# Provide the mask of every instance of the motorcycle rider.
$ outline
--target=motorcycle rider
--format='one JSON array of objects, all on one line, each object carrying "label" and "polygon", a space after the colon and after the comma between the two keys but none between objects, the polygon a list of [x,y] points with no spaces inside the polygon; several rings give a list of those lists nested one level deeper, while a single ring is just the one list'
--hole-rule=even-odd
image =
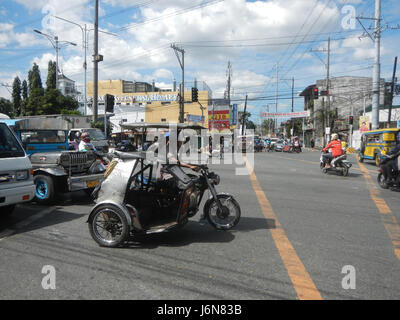
[{"label": "motorcycle rider", "polygon": [[325,168],[331,168],[330,162],[335,158],[339,157],[339,156],[343,155],[343,152],[341,142],[340,142],[338,134],[334,133],[331,137],[331,141],[323,150],[322,148],[322,152],[326,152],[330,149],[332,150],[327,154],[323,154],[323,159],[325,164]]},{"label": "motorcycle rider", "polygon": [[398,136],[396,146],[393,148],[391,153],[386,156],[391,159],[387,161],[387,162],[381,165],[384,177],[385,177],[386,182],[391,183],[394,178],[393,173],[391,172],[395,171],[395,172],[399,170],[398,159],[399,159],[400,151],[400,136]]},{"label": "motorcycle rider", "polygon": [[83,132],[81,136],[81,141],[79,145],[79,151],[96,151],[96,150],[95,146],[91,143],[91,139],[89,133],[87,132]]}]

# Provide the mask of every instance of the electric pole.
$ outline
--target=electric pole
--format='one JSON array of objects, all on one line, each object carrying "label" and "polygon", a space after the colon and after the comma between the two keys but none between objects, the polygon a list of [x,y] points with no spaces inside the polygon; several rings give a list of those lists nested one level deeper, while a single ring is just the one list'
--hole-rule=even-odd
[{"label": "electric pole", "polygon": [[380,49],[381,27],[381,0],[375,0],[375,36],[374,40],[375,44],[375,59],[373,73],[373,86],[372,90],[373,94],[372,101],[372,130],[379,129],[379,116],[380,94],[380,73],[381,69],[380,62]]},{"label": "electric pole", "polygon": [[94,122],[97,122],[98,116],[98,17],[99,1],[95,0],[94,26],[94,52],[93,61],[94,65],[93,92],[93,104]]},{"label": "electric pole", "polygon": [[[184,55],[185,51],[181,48],[176,47],[175,45],[171,44],[171,48],[175,50],[174,51],[176,55],[182,71],[182,82],[180,88],[180,92],[179,97],[180,95],[179,103],[180,101],[179,116],[179,123],[184,123]],[[181,58],[178,53],[179,51],[181,54]]]},{"label": "electric pole", "polygon": [[393,74],[392,78],[391,89],[391,93],[389,110],[388,119],[388,128],[390,128],[391,117],[393,102],[395,86],[396,77],[397,61],[398,57],[396,56],[395,58]]},{"label": "electric pole", "polygon": [[[278,93],[279,91],[278,86],[279,78],[278,80],[279,70],[279,62],[277,62],[276,65],[276,90],[275,107],[275,111],[277,114],[278,110]],[[275,118],[274,123],[274,129],[276,135],[277,125],[277,118]]]},{"label": "electric pole", "polygon": [[247,102],[248,96],[246,93],[246,96],[244,110],[242,122],[242,136],[244,135],[245,129],[246,118]]}]

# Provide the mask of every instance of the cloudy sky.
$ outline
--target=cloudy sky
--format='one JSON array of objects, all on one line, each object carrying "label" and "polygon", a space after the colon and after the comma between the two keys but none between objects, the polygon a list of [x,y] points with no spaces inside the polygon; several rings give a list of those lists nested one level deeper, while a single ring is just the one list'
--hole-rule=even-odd
[{"label": "cloudy sky", "polygon": [[[194,80],[206,82],[213,92],[214,98],[222,97],[226,88],[228,61],[232,66],[232,99],[243,106],[246,93],[249,98],[248,108],[253,114],[253,120],[259,122],[257,115],[270,105],[270,111],[275,111],[275,94],[278,87],[279,111],[289,111],[291,107],[291,78],[295,78],[295,94],[324,76],[326,53],[320,51],[327,47],[327,38],[331,37],[331,76],[371,76],[373,63],[373,43],[358,22],[350,19],[352,12],[357,16],[369,17],[374,14],[374,0],[269,0],[265,1],[225,0],[100,0],[99,28],[106,33],[100,33],[99,52],[105,57],[98,67],[100,80],[118,79],[154,82],[161,88],[172,88],[173,78],[181,79],[181,72],[177,58],[171,46],[172,42],[185,49],[185,79],[189,88]],[[4,84],[12,84],[13,78],[18,75],[23,81],[34,61],[40,66],[43,83],[46,78],[48,60],[55,60],[55,51],[49,40],[32,31],[36,29],[50,35],[57,35],[60,41],[74,42],[78,46],[64,45],[60,51],[59,64],[64,74],[77,82],[78,87],[82,90],[84,81],[82,31],[78,26],[53,17],[54,15],[93,29],[94,0],[34,0],[0,0],[0,84],[0,96],[9,99],[10,95]],[[392,29],[400,24],[400,0],[386,0],[382,2],[383,25],[388,24],[382,38],[382,77],[391,80],[394,59],[400,49],[400,30]],[[88,64],[88,80],[92,80],[93,31],[89,31]],[[303,110],[303,99],[295,98],[295,111]],[[363,20],[366,29],[372,27],[371,20]],[[278,86],[276,74],[278,64]]]}]

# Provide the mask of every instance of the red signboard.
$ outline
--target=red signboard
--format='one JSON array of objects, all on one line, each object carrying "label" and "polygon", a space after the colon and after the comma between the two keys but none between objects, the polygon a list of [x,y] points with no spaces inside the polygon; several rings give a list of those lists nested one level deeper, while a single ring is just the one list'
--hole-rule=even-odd
[{"label": "red signboard", "polygon": [[230,127],[230,111],[228,110],[216,110],[214,111],[209,111],[208,114],[209,124],[209,128],[211,131],[214,127],[214,129],[220,131],[228,129],[229,131]]}]

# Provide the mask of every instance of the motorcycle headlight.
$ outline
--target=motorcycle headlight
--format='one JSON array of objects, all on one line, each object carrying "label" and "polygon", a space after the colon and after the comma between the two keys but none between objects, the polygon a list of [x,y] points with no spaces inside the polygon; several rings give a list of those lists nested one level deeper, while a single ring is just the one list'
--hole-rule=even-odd
[{"label": "motorcycle headlight", "polygon": [[16,179],[17,181],[26,180],[29,178],[29,172],[28,170],[24,170],[22,171],[17,171],[16,174]]},{"label": "motorcycle headlight", "polygon": [[212,179],[212,181],[214,185],[218,185],[220,182],[220,176],[215,174],[214,174],[211,179]]}]

